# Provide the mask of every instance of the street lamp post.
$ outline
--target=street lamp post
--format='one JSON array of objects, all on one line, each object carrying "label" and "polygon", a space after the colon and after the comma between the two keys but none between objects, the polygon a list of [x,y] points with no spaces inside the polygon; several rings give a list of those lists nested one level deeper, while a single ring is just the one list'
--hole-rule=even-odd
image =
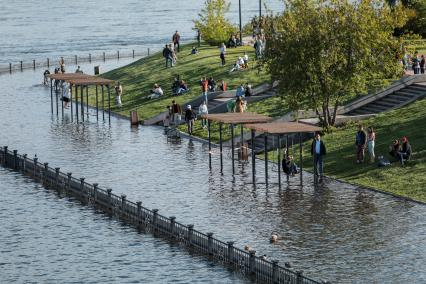
[{"label": "street lamp post", "polygon": [[262,2],[261,4],[262,0],[259,0],[259,20],[261,18],[262,14]]},{"label": "street lamp post", "polygon": [[241,8],[241,0],[239,0],[239,32],[240,40],[240,44],[242,44],[242,23]]}]

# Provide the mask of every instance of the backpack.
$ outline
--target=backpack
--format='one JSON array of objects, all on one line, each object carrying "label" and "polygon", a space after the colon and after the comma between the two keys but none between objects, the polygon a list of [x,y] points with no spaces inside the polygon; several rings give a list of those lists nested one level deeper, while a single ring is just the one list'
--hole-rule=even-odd
[{"label": "backpack", "polygon": [[384,167],[389,166],[391,165],[390,161],[382,157],[379,157],[378,166],[379,167]]}]

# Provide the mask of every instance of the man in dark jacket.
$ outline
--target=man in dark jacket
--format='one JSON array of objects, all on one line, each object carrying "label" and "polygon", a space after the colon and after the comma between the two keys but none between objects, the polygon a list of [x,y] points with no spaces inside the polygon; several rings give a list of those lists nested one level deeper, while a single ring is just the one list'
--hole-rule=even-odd
[{"label": "man in dark jacket", "polygon": [[363,163],[364,161],[364,154],[367,141],[367,136],[365,131],[364,130],[362,125],[358,125],[358,130],[356,134],[356,138],[355,143],[356,149],[357,163]]},{"label": "man in dark jacket", "polygon": [[320,182],[322,182],[323,170],[323,158],[326,154],[326,148],[322,140],[321,139],[321,133],[317,132],[311,146],[311,155],[313,155],[314,159],[314,163],[315,175],[320,177],[319,183]]},{"label": "man in dark jacket", "polygon": [[402,137],[402,144],[400,148],[399,157],[399,158],[401,165],[404,165],[404,161],[406,161],[410,158],[412,151],[410,143],[408,141],[407,137]]},{"label": "man in dark jacket", "polygon": [[188,134],[191,135],[192,135],[193,129],[194,119],[196,118],[196,114],[195,113],[192,109],[191,105],[187,105],[187,108],[185,112],[185,120],[187,124],[188,130]]},{"label": "man in dark jacket", "polygon": [[[168,68],[169,63],[171,55],[170,52],[169,46],[168,45],[164,45],[166,46],[163,49],[162,54],[166,61],[166,68]],[[172,66],[172,61],[170,65]]]}]

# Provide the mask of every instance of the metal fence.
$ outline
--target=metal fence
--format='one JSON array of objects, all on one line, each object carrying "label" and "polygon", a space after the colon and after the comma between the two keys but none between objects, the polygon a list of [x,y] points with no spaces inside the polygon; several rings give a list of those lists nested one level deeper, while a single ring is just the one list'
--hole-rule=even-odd
[{"label": "metal fence", "polygon": [[20,155],[17,150],[10,151],[6,145],[0,149],[0,163],[3,167],[12,169],[30,177],[45,186],[73,196],[85,204],[97,207],[103,211],[119,218],[130,224],[153,233],[153,235],[175,242],[181,243],[193,251],[210,257],[228,267],[232,268],[253,280],[262,283],[311,284],[322,283],[304,276],[301,271],[294,271],[278,265],[278,261],[271,261],[263,259],[257,256],[255,251],[245,251],[234,247],[234,242],[223,242],[213,237],[213,233],[203,233],[194,229],[194,225],[185,225],[177,222],[175,216],[167,217],[159,214],[157,209],[148,209],[142,206],[142,201],[134,202],[127,200],[125,195],[120,196],[113,194],[111,189],[101,189],[96,183],[92,184],[87,183],[84,178],[74,178],[71,173],[62,173],[59,168],[51,168],[48,163],[41,163],[37,157],[29,158],[26,154]]},{"label": "metal fence", "polygon": [[16,71],[22,71],[25,69],[34,69],[43,67],[46,68],[55,67],[59,67],[59,62],[63,60],[66,66],[69,65],[77,65],[81,63],[88,62],[96,62],[109,60],[113,59],[142,57],[151,56],[149,55],[156,51],[148,47],[140,50],[128,50],[122,51],[118,50],[115,52],[105,52],[93,54],[89,53],[85,55],[81,55],[63,56],[53,59],[50,58],[33,60],[28,62],[22,61],[6,64],[0,65],[0,73],[12,73]]}]

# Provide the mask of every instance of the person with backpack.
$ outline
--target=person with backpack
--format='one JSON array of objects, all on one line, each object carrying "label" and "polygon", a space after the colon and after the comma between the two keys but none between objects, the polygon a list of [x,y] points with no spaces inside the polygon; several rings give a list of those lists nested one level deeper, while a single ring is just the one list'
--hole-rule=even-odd
[{"label": "person with backpack", "polygon": [[191,135],[192,135],[193,131],[193,127],[194,121],[196,117],[196,115],[194,111],[192,109],[191,105],[187,105],[187,108],[185,112],[185,120],[187,124],[188,130],[188,134]]}]

